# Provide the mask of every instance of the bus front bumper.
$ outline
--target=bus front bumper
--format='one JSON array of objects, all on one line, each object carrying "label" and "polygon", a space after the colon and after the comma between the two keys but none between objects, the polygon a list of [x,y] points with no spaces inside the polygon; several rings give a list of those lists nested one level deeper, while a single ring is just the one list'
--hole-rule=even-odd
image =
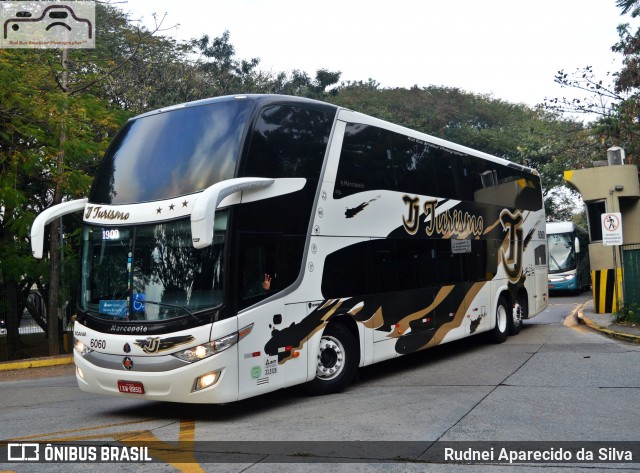
[{"label": "bus front bumper", "polygon": [[[76,378],[80,390],[89,393],[139,399],[186,403],[223,403],[236,401],[238,397],[238,383],[236,366],[237,354],[233,349],[218,354],[206,359],[167,371],[136,371],[136,367],[143,357],[126,357],[118,355],[107,355],[119,360],[120,369],[107,368],[93,364],[74,350],[74,361],[76,368]],[[128,371],[124,365],[131,365]]]},{"label": "bus front bumper", "polygon": [[577,281],[575,275],[568,275],[570,276],[548,277],[548,287],[549,291],[573,291],[579,288],[577,286]]}]

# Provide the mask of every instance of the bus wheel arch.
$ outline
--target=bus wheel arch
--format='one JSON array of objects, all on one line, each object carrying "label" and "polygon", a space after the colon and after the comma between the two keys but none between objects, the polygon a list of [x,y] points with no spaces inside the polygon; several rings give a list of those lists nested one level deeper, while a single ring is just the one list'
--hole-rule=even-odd
[{"label": "bus wheel arch", "polygon": [[356,375],[360,359],[360,347],[357,326],[351,317],[345,316],[333,317],[322,333],[317,352],[314,365],[316,369],[315,377],[304,385],[305,390],[313,395],[321,395],[341,392],[352,382]]}]

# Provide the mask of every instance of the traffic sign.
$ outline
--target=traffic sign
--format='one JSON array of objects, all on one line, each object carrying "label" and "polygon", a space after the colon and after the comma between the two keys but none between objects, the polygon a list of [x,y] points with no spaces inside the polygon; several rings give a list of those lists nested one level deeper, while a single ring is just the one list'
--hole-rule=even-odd
[{"label": "traffic sign", "polygon": [[621,213],[601,213],[602,233],[602,239],[603,245],[608,246],[622,245],[623,241],[621,217]]}]

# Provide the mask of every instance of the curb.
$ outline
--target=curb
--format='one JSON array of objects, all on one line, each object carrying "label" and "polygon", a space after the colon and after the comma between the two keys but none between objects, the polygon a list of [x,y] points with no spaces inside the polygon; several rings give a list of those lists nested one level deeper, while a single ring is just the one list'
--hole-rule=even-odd
[{"label": "curb", "polygon": [[579,308],[576,315],[578,323],[587,326],[592,329],[604,334],[612,338],[613,338],[629,342],[631,343],[640,344],[640,336],[622,332],[615,331],[608,328],[595,323],[588,318],[584,316],[583,311],[585,305],[592,301],[588,301],[583,304]]},{"label": "curb", "polygon": [[12,362],[4,362],[0,363],[0,371],[4,371],[24,369],[45,367],[69,364],[73,363],[73,355],[65,355],[63,356],[45,358],[40,358],[28,360]]}]

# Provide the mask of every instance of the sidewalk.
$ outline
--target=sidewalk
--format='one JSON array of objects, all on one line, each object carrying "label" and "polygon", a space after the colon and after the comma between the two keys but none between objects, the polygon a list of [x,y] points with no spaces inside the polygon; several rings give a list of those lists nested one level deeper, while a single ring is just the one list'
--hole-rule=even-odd
[{"label": "sidewalk", "polygon": [[593,300],[589,300],[582,305],[578,310],[577,314],[578,322],[611,337],[633,343],[640,343],[640,325],[633,326],[623,325],[615,323],[615,318],[613,314],[596,314],[594,309]]},{"label": "sidewalk", "polygon": [[0,371],[20,370],[21,369],[35,368],[46,367],[73,363],[73,356],[69,354],[70,355],[64,355],[40,358],[36,358],[6,362],[0,362]]}]

